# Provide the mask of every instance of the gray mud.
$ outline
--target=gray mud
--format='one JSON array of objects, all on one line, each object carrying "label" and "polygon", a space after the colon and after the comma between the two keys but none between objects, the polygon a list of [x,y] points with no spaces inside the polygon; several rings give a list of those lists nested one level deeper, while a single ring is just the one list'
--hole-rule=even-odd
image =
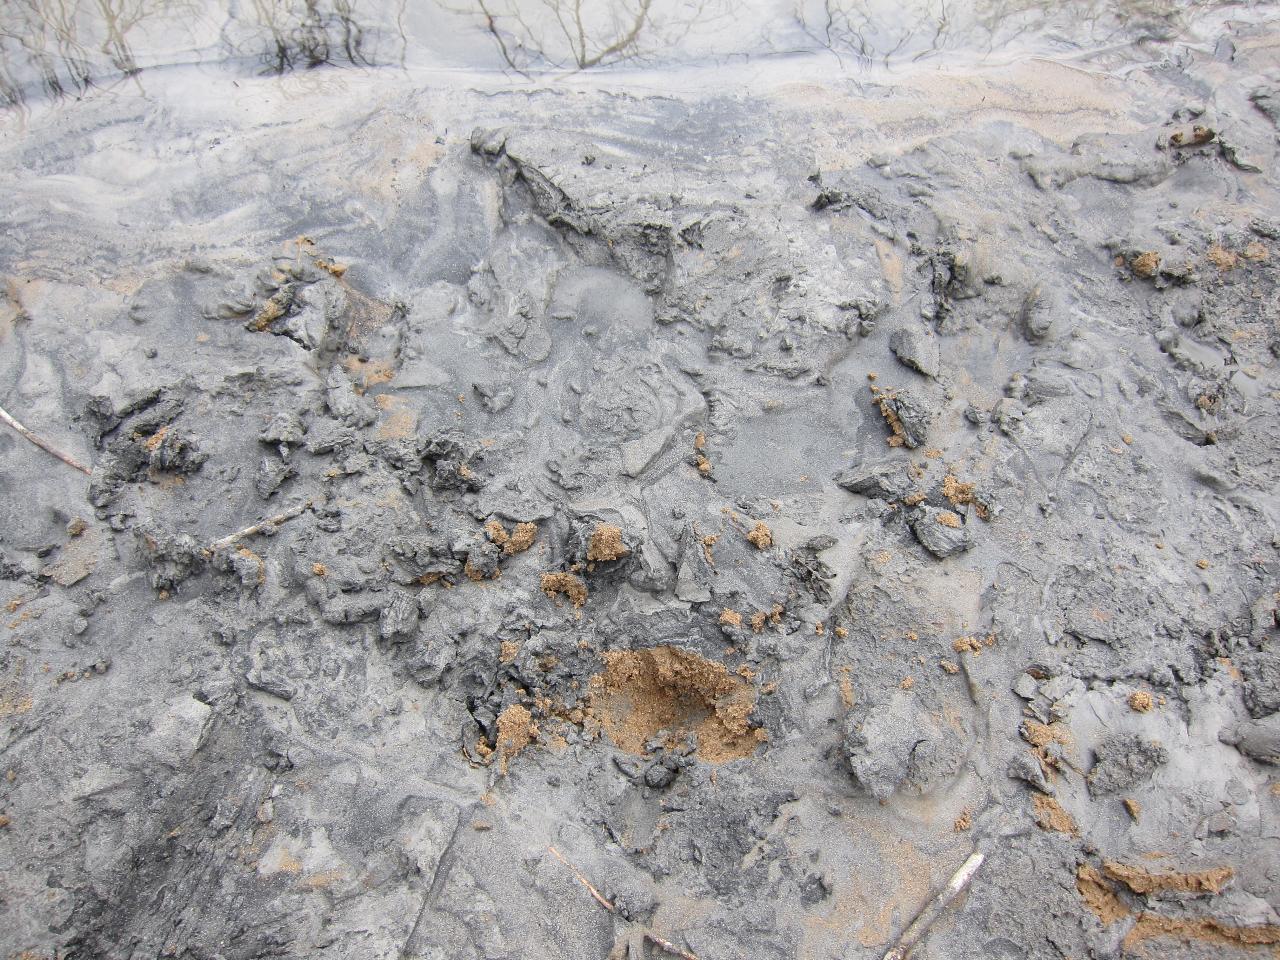
[{"label": "gray mud", "polygon": [[696,958],[879,958],[972,851],[987,862],[912,955],[922,958],[1267,957],[1280,946],[1280,499],[1280,208],[1276,170],[1280,53],[1273,31],[1228,21],[1208,44],[1162,46],[1122,72],[1048,60],[879,80],[833,76],[680,94],[539,84],[507,90],[419,84],[399,72],[319,70],[264,77],[187,73],[0,117],[0,407],[92,472],[86,476],[0,427],[0,954],[17,957],[666,958],[660,939]]}]

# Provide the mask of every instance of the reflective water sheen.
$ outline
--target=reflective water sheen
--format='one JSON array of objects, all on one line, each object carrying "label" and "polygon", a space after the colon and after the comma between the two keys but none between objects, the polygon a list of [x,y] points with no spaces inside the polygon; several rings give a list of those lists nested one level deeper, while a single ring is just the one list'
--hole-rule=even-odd
[{"label": "reflective water sheen", "polygon": [[1170,44],[1199,42],[1225,20],[1268,20],[1275,17],[1275,4],[1169,0],[746,0],[223,0],[0,0],[0,102],[12,105],[42,96],[63,97],[126,82],[141,84],[148,72],[189,64],[218,65],[226,69],[269,73],[336,65],[501,74],[515,78],[667,70],[680,66],[766,64],[822,56],[820,69],[855,72],[904,70],[917,65],[959,61],[969,65],[1026,56],[1073,57],[1116,55],[1147,61],[1165,55]]}]

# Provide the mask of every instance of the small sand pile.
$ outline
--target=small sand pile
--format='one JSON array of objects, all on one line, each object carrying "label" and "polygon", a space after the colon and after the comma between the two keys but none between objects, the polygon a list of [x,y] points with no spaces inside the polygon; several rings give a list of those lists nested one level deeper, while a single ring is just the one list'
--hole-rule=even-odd
[{"label": "small sand pile", "polygon": [[541,575],[541,588],[546,595],[554,599],[559,595],[567,596],[575,608],[579,608],[584,605],[588,597],[588,593],[585,583],[579,578],[573,574],[561,572],[548,572]]},{"label": "small sand pile", "polygon": [[1074,836],[1079,834],[1078,827],[1072,816],[1059,803],[1055,798],[1038,793],[1033,799],[1034,813],[1038,824],[1043,830],[1063,833]]},{"label": "small sand pile", "polygon": [[718,624],[735,627],[741,627],[743,620],[742,614],[729,608],[723,608],[719,618]]},{"label": "small sand pile", "polygon": [[967,505],[975,502],[975,483],[960,482],[953,474],[949,473],[943,479],[942,490],[943,496],[955,506]]},{"label": "small sand pile", "polygon": [[763,730],[752,727],[748,719],[756,701],[754,687],[719,664],[692,653],[667,646],[635,651],[615,651],[604,653],[606,669],[591,679],[591,710],[615,745],[628,752],[643,756],[646,743],[663,731],[672,743],[683,740],[690,732],[696,736],[698,758],[716,764],[747,757],[767,738]]},{"label": "small sand pile", "polygon": [[773,542],[771,529],[762,521],[756,521],[754,527],[747,534],[747,538],[754,547],[759,550],[765,550],[772,546]]},{"label": "small sand pile", "polygon": [[1136,256],[1131,263],[1131,268],[1134,274],[1143,278],[1151,278],[1157,273],[1161,260],[1160,255],[1154,251],[1147,251]]},{"label": "small sand pile", "polygon": [[589,563],[607,562],[623,558],[630,555],[631,551],[623,544],[621,528],[605,523],[599,523],[592,533],[588,546],[587,559]]},{"label": "small sand pile", "polygon": [[531,547],[536,539],[538,527],[535,523],[518,523],[510,533],[498,520],[490,520],[485,526],[485,531],[491,542],[498,546],[502,547],[504,555],[509,556],[523,552]]},{"label": "small sand pile", "polygon": [[520,704],[511,704],[500,713],[497,719],[497,730],[496,751],[500,759],[501,769],[505,774],[510,760],[535,740],[538,732],[530,711]]},{"label": "small sand pile", "polygon": [[1136,712],[1148,712],[1154,707],[1154,702],[1151,694],[1145,691],[1134,691],[1128,698],[1128,704],[1131,709]]},{"label": "small sand pile", "polygon": [[1147,894],[1155,892],[1174,891],[1193,894],[1218,894],[1234,876],[1234,870],[1226,866],[1191,872],[1174,871],[1168,872],[1152,872],[1139,867],[1108,860],[1102,865],[1107,876],[1122,883],[1136,894]]}]

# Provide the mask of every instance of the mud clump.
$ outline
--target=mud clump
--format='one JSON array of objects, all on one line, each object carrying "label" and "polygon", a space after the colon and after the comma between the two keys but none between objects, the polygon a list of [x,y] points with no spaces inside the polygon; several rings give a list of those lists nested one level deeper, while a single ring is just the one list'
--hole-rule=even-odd
[{"label": "mud clump", "polygon": [[1097,748],[1097,761],[1087,777],[1087,785],[1091,796],[1104,796],[1116,794],[1149,780],[1156,769],[1167,761],[1168,753],[1160,744],[1148,741],[1135,734],[1116,734],[1105,739]]},{"label": "mud clump", "polygon": [[641,755],[648,753],[651,741],[659,739],[673,748],[692,734],[696,742],[695,756],[709,763],[719,764],[751,756],[767,735],[750,722],[756,698],[754,686],[729,672],[723,665],[668,645],[643,650],[605,652],[605,670],[591,679],[591,710],[612,742],[626,752]]}]

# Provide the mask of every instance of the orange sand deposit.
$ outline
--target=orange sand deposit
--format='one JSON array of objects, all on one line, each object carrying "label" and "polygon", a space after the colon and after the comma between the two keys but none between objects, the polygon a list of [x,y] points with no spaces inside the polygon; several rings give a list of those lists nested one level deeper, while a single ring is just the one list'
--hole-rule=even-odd
[{"label": "orange sand deposit", "polygon": [[627,752],[644,755],[646,743],[664,730],[673,743],[695,734],[699,759],[716,764],[747,757],[767,738],[764,731],[752,726],[749,719],[757,695],[752,684],[732,674],[722,665],[668,645],[637,651],[613,651],[604,653],[605,670],[591,679],[591,705],[606,734],[616,745]]}]

